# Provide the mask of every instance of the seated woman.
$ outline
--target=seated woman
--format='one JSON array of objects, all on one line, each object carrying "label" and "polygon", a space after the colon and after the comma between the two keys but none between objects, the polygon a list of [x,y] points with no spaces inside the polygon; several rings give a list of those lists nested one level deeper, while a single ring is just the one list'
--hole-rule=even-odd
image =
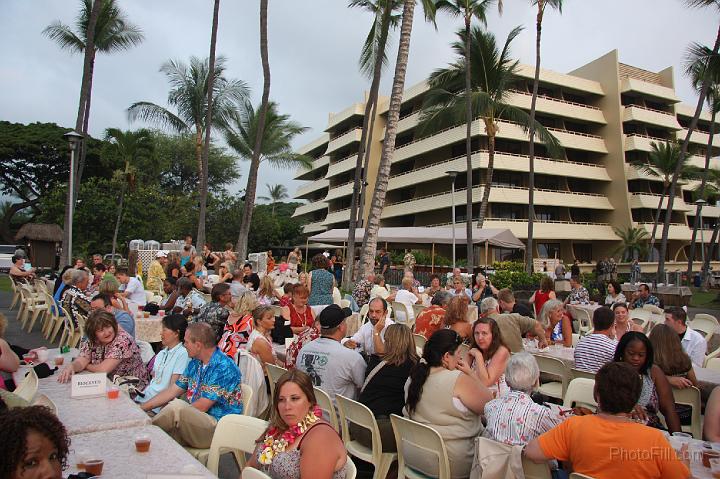
[{"label": "seated woman", "polygon": [[117,282],[102,280],[99,286],[98,293],[101,294],[108,295],[112,297],[112,304],[113,308],[129,312],[129,307],[127,301],[124,296],[119,293],[118,284]]},{"label": "seated woman", "polygon": [[[18,370],[20,363],[19,357],[8,342],[4,339],[3,339],[7,325],[7,321],[6,316],[0,313],[0,372],[12,373]],[[5,382],[2,375],[0,375],[0,390],[5,390],[6,388]]]},{"label": "seated woman", "polygon": [[225,247],[225,251],[222,253],[222,257],[223,261],[228,262],[235,263],[237,260],[237,256],[235,252],[233,250],[233,244],[231,243],[226,243]]},{"label": "seated woman", "polygon": [[188,261],[181,269],[181,273],[184,278],[188,279],[191,283],[193,288],[200,290],[202,290],[204,285],[201,277],[195,275],[195,266],[194,262]]},{"label": "seated woman", "polygon": [[177,252],[170,252],[168,256],[168,263],[165,269],[166,273],[166,277],[172,277],[178,280],[181,276],[181,268],[179,256]]},{"label": "seated woman", "polygon": [[[150,409],[143,404],[170,386],[174,384],[184,371],[189,361],[189,356],[183,344],[185,333],[188,323],[183,315],[167,315],[162,318],[161,342],[164,347],[155,357],[149,385],[135,398],[136,402],[141,403],[141,408],[146,411]],[[154,412],[158,413],[161,408],[155,408]]]},{"label": "seated woman", "polygon": [[82,341],[79,356],[62,370],[58,377],[58,382],[68,382],[73,374],[86,370],[90,372],[105,373],[111,377],[115,375],[136,377],[140,380],[136,387],[141,390],[146,387],[148,380],[147,370],[141,359],[139,348],[132,337],[126,332],[119,328],[113,314],[104,310],[94,310],[88,317],[85,324],[85,331],[88,337]]},{"label": "seated woman", "polygon": [[229,262],[222,262],[219,266],[217,273],[219,277],[218,282],[224,282],[231,283],[233,279],[233,264]]},{"label": "seated woman", "polygon": [[545,302],[540,313],[539,321],[544,325],[549,344],[561,344],[567,347],[572,347],[572,325],[570,317],[566,312],[562,301],[552,299]]},{"label": "seated woman", "polygon": [[177,280],[173,277],[167,277],[163,282],[163,290],[166,295],[161,301],[158,308],[167,312],[171,312],[175,306],[175,304],[179,296],[179,292],[176,285]]},{"label": "seated woman", "polygon": [[346,471],[347,453],[340,437],[330,424],[324,421],[314,393],[312,381],[308,375],[298,370],[294,370],[281,375],[276,384],[268,430],[258,439],[258,445],[247,466],[265,470],[274,479],[308,479],[321,478],[346,479]]},{"label": "seated woman", "polygon": [[574,472],[597,478],[622,477],[642,478],[689,478],[690,471],[677,457],[667,440],[661,432],[637,423],[631,418],[633,409],[641,395],[642,383],[634,368],[624,363],[612,362],[605,365],[598,371],[595,378],[594,395],[598,403],[598,414],[571,417],[556,427],[529,442],[522,452],[526,457],[539,463],[553,458],[571,462]]},{"label": "seated woman", "polygon": [[626,303],[615,303],[612,307],[614,313],[615,321],[614,325],[615,327],[615,339],[619,341],[626,332],[632,331],[643,332],[643,328],[639,325],[629,318],[629,310]]},{"label": "seated woman", "polygon": [[554,280],[548,276],[543,276],[540,282],[540,289],[536,290],[530,298],[528,302],[534,306],[535,317],[538,318],[542,310],[543,305],[550,299],[556,299],[556,294],[554,290]]},{"label": "seated woman", "polygon": [[522,352],[513,355],[507,362],[505,373],[505,378],[509,391],[505,396],[489,401],[485,406],[484,412],[487,424],[482,436],[505,444],[516,445],[523,445],[561,423],[564,419],[559,408],[554,408],[535,403],[530,396],[539,386],[540,370],[534,357],[530,353]]},{"label": "seated woman", "polygon": [[459,295],[453,297],[448,303],[444,317],[445,327],[453,330],[459,334],[464,341],[469,343],[472,339],[473,336],[471,323],[467,320],[469,300],[470,298],[464,295]]},{"label": "seated woman", "polygon": [[[470,369],[461,356],[459,347],[462,343],[462,337],[452,330],[444,329],[435,332],[425,344],[422,357],[416,366],[412,369],[406,395],[406,403],[405,416],[413,420],[432,427],[443,437],[447,448],[452,478],[464,478],[469,476],[473,460],[474,439],[482,432],[481,416],[485,405],[492,397],[491,392],[481,383]],[[406,457],[412,457],[414,465],[422,465],[426,459],[427,453],[409,446],[405,451]],[[430,460],[419,472],[436,477],[438,473],[436,463]]]},{"label": "seated woman", "polygon": [[705,415],[705,419],[703,427],[703,437],[706,441],[715,442],[720,442],[720,386],[716,386],[713,390],[706,404]]},{"label": "seated woman", "polygon": [[673,432],[681,432],[681,425],[675,409],[674,400],[671,386],[665,374],[654,362],[654,351],[651,342],[643,333],[635,332],[627,332],[622,338],[618,344],[615,354],[614,361],[628,363],[642,380],[641,392],[633,411],[633,417],[644,422],[649,426],[657,428],[663,428],[658,416],[658,411],[664,415],[668,431]]},{"label": "seated woman", "polygon": [[390,295],[390,293],[386,287],[385,279],[382,274],[377,274],[374,281],[374,285],[371,289],[369,298],[370,300],[376,297],[380,297],[387,300]]},{"label": "seated woman", "polygon": [[492,392],[494,397],[502,397],[507,394],[508,390],[505,377],[505,371],[507,362],[510,357],[510,351],[503,343],[499,327],[494,319],[487,317],[477,319],[472,328],[473,334],[473,343],[468,355],[468,364],[483,384]]},{"label": "seated woman", "polygon": [[3,445],[0,449],[0,477],[10,479],[63,479],[62,471],[66,469],[70,443],[70,439],[65,428],[58,418],[48,409],[42,406],[32,406],[12,409],[0,412],[0,430],[4,433]]},{"label": "seated woman", "polygon": [[282,366],[282,363],[278,362],[275,352],[272,347],[272,341],[270,334],[275,325],[275,320],[273,308],[269,306],[264,306],[260,305],[252,311],[253,323],[253,329],[244,348],[259,360],[265,370],[265,363],[276,364]]},{"label": "seated woman", "polygon": [[220,262],[219,256],[212,251],[212,246],[208,243],[204,243],[202,251],[202,257],[206,270],[216,270]]},{"label": "seated woman", "polygon": [[257,292],[257,296],[258,302],[262,305],[269,306],[276,302],[280,297],[275,290],[274,282],[270,276],[266,275],[261,281],[259,290]]},{"label": "seated woman", "polygon": [[[391,324],[384,332],[385,353],[381,356],[374,354],[369,358],[365,383],[361,389],[358,401],[368,407],[373,413],[376,418],[382,442],[383,452],[397,452],[396,444],[390,419],[391,414],[402,415],[402,410],[405,404],[404,392],[404,386],[410,374],[411,369],[418,363],[418,358],[412,334],[409,328],[401,324]],[[370,430],[351,424],[351,431],[353,438],[368,447],[372,447]]]},{"label": "seated woman", "polygon": [[612,306],[610,305],[621,303],[626,303],[626,298],[622,291],[620,284],[616,281],[611,281],[608,283],[607,290],[608,293],[605,299],[605,305]]},{"label": "seated woman", "polygon": [[294,339],[286,349],[286,358],[284,367],[289,370],[295,368],[297,357],[302,349],[306,344],[319,338],[321,327],[319,322],[316,317],[315,320],[311,327],[307,328]]},{"label": "seated woman", "polygon": [[245,290],[240,296],[235,303],[234,309],[230,314],[218,345],[221,350],[230,357],[234,359],[238,348],[245,348],[251,333],[254,328],[252,312],[258,305],[255,295],[252,291]]},{"label": "seated woman", "polygon": [[305,286],[297,285],[292,290],[292,303],[282,309],[281,315],[286,321],[290,321],[290,326],[294,335],[299,335],[306,329],[312,327],[315,317],[312,310],[307,304],[309,292]]}]

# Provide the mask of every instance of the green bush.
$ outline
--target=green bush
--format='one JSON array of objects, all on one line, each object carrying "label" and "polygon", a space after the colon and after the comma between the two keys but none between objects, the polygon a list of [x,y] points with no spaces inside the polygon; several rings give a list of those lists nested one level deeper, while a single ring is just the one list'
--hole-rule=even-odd
[{"label": "green bush", "polygon": [[522,262],[510,261],[505,261],[501,262],[496,262],[492,265],[496,271],[504,271],[521,272],[525,272],[525,266]]},{"label": "green bush", "polygon": [[505,270],[497,270],[491,279],[493,286],[499,289],[505,288],[509,288],[514,291],[524,290],[527,291],[533,291],[538,289],[541,280],[544,275],[540,273],[527,274],[525,271]]}]

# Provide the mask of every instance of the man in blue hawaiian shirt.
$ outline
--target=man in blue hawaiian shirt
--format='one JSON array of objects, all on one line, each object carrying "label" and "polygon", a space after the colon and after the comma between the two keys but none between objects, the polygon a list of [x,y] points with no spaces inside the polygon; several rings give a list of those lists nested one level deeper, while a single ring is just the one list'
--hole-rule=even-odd
[{"label": "man in blue hawaiian shirt", "polygon": [[[179,444],[196,448],[209,448],[217,422],[226,414],[242,414],[243,408],[241,393],[241,374],[234,362],[217,347],[214,330],[206,323],[190,323],[185,334],[184,344],[191,359],[186,369],[176,382],[147,402],[141,405],[142,409],[148,411],[156,407],[167,404],[155,418],[151,421],[172,436]],[[184,392],[187,402],[177,399]]]}]

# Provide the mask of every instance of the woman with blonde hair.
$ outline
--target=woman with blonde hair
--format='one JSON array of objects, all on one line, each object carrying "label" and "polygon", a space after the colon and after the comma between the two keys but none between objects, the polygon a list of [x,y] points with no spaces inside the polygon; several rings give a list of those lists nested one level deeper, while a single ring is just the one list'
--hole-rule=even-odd
[{"label": "woman with blonde hair", "polygon": [[281,295],[278,295],[277,291],[275,291],[274,281],[272,279],[269,275],[265,275],[261,281],[259,289],[257,293],[257,297],[259,304],[267,306],[272,305],[275,301],[280,299]]},{"label": "woman with blonde hair", "polygon": [[545,329],[549,344],[562,344],[566,347],[572,347],[572,326],[570,318],[565,312],[564,303],[556,299],[551,299],[546,301],[541,310],[539,320]]},{"label": "woman with blonde hair", "polygon": [[255,294],[251,291],[245,290],[235,302],[234,311],[230,313],[222,335],[218,345],[221,350],[230,357],[233,358],[239,348],[244,347],[247,342],[254,327],[253,322],[252,311],[259,306]]},{"label": "woman with blonde hair", "polygon": [[453,297],[448,304],[445,314],[444,319],[446,329],[451,329],[458,333],[463,339],[463,341],[468,342],[472,340],[472,326],[467,319],[468,312],[469,298],[465,295],[459,295]]},{"label": "woman with blonde hair", "polygon": [[257,441],[257,447],[248,463],[249,467],[262,468],[274,479],[283,479],[298,478],[302,479],[319,478],[345,479],[348,459],[345,447],[340,437],[330,424],[322,419],[322,412],[318,406],[310,377],[302,371],[292,370],[283,374],[277,381],[273,398],[268,428]]},{"label": "woman with blonde hair", "polygon": [[126,300],[119,292],[117,284],[115,282],[107,280],[102,280],[99,284],[98,289],[98,293],[102,295],[107,295],[111,296],[112,300],[112,306],[117,309],[123,310],[129,312],[129,308]]},{"label": "woman with blonde hair", "polygon": [[218,269],[218,273],[217,273],[219,277],[218,282],[224,282],[231,283],[233,279],[233,263],[229,262],[230,261],[225,261],[219,265]]}]

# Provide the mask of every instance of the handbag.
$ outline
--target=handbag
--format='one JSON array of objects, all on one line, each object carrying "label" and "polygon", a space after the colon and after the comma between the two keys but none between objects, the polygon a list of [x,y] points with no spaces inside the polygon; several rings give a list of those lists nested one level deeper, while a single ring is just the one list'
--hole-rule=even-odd
[{"label": "handbag", "polygon": [[360,392],[362,393],[366,387],[372,379],[387,363],[384,359],[374,367],[370,372],[366,378],[361,388]]},{"label": "handbag", "polygon": [[144,398],[144,396],[140,390],[136,387],[140,383],[140,379],[134,376],[126,376],[114,375],[112,379],[112,383],[120,389],[132,396],[139,395]]}]

